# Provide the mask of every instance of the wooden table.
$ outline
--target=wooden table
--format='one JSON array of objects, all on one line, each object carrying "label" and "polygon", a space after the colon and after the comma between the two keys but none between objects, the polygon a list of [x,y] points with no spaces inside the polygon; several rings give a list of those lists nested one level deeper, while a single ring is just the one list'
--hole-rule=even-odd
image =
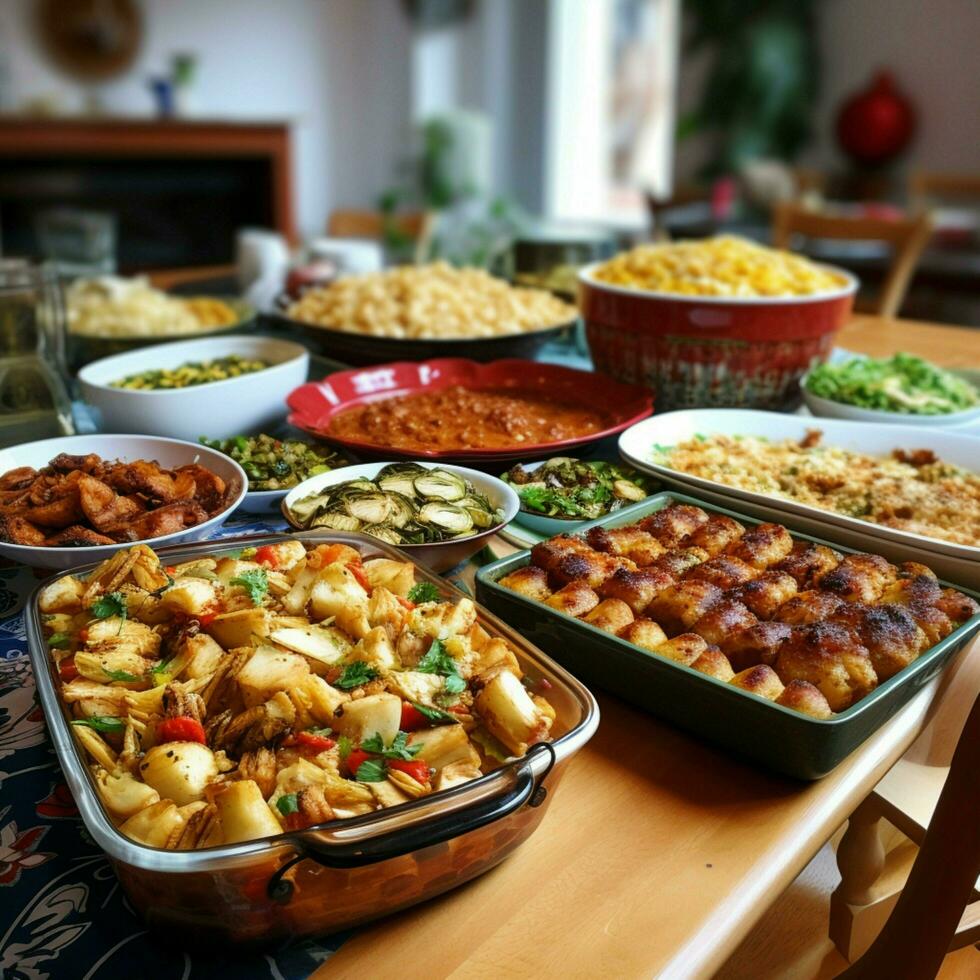
[{"label": "wooden table", "polygon": [[[609,696],[598,696],[603,717],[597,735],[571,764],[540,827],[519,853],[480,879],[435,900],[359,931],[315,974],[315,978],[514,977],[710,977],[771,904],[911,744],[927,719],[942,707],[941,691],[952,682],[980,687],[980,644],[975,643],[939,681],[932,684],[823,781],[804,784],[773,776],[736,761]],[[980,366],[980,334],[961,329],[857,316],[839,337],[839,345],[879,356],[905,349],[949,366]],[[493,550],[505,554],[511,547],[498,541]]]}]

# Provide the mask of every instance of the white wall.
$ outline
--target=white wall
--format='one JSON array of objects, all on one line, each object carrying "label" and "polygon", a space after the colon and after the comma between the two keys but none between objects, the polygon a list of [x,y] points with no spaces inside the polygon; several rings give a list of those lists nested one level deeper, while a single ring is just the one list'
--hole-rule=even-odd
[{"label": "white wall", "polygon": [[[97,92],[110,114],[151,115],[153,103],[145,81],[149,75],[166,71],[172,53],[188,51],[199,55],[199,69],[194,94],[195,114],[210,118],[287,119],[293,123],[296,211],[301,232],[320,233],[332,206],[369,204],[393,180],[392,165],[404,143],[410,95],[410,58],[407,23],[398,0],[143,0],[144,44],[135,66],[122,78],[99,86]],[[78,112],[82,106],[86,91],[47,62],[34,40],[32,26],[33,0],[0,0],[0,54],[6,61],[9,80],[7,102],[15,107],[40,96],[53,96],[65,111]]]}]

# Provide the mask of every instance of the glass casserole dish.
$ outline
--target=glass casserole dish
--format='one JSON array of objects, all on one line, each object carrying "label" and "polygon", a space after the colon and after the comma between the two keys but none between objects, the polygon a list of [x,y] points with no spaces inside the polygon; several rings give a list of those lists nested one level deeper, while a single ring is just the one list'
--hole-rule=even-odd
[{"label": "glass casserole dish", "polygon": [[[567,760],[587,742],[598,726],[598,707],[586,688],[493,616],[478,608],[478,623],[511,645],[524,672],[549,684],[548,699],[556,712],[551,741],[530,747],[526,755],[468,783],[399,806],[256,840],[195,850],[164,850],[140,844],[124,836],[112,823],[98,795],[81,745],[70,731],[69,716],[59,696],[54,665],[44,638],[38,600],[44,586],[66,574],[85,574],[93,565],[50,578],[35,591],[26,610],[29,650],[42,708],[61,765],[89,834],[107,853],[127,894],[146,922],[189,944],[214,941],[259,942],[327,933],[355,925],[440,894],[495,866],[529,836],[538,825]],[[170,563],[233,553],[245,545],[256,547],[297,539],[309,545],[340,543],[354,548],[365,558],[406,559],[395,549],[375,539],[337,532],[311,532],[292,535],[276,534],[175,546],[158,552]],[[464,593],[416,565],[416,580],[434,583],[442,599],[458,600]]]}]

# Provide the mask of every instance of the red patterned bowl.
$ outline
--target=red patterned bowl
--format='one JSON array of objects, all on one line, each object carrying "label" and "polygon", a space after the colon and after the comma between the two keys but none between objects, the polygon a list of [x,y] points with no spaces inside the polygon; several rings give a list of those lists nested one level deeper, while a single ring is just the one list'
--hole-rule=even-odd
[{"label": "red patterned bowl", "polygon": [[801,403],[800,379],[812,366],[827,359],[833,344],[833,335],[849,317],[858,283],[852,274],[835,267],[825,267],[847,280],[840,289],[806,296],[763,298],[699,297],[653,292],[609,284],[593,277],[599,262],[580,270],[580,303],[594,368],[622,382],[647,384],[656,394],[658,411],[696,407],[734,407],[788,410]]},{"label": "red patterned bowl", "polygon": [[[511,359],[482,364],[470,360],[450,358],[418,362],[398,362],[337,372],[319,382],[310,382],[294,390],[288,398],[290,424],[363,457],[392,459],[417,458],[475,463],[496,463],[543,458],[618,433],[652,413],[652,393],[643,387],[623,384],[597,374],[545,363]],[[441,451],[400,450],[338,437],[329,432],[331,419],[346,409],[378,400],[454,386],[476,389],[514,388],[539,391],[565,400],[600,406],[611,415],[610,424],[605,430],[575,438],[534,445],[521,444],[499,449],[465,449]]]}]

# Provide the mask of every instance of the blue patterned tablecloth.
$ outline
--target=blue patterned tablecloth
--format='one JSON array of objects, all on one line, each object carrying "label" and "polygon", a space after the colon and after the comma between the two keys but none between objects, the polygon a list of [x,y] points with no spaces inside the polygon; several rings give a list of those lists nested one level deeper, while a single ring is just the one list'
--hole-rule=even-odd
[{"label": "blue patterned tablecloth", "polygon": [[[240,979],[300,980],[309,976],[347,937],[342,934],[318,941],[305,941],[235,961],[227,950],[215,950],[215,957],[183,953],[178,943],[162,944],[149,934],[124,895],[105,855],[88,836],[65,782],[35,696],[35,683],[26,653],[26,639],[21,609],[41,576],[23,567],[0,567],[0,885],[0,976],[7,980],[156,980],[189,980],[227,975]],[[285,524],[277,519],[228,522],[216,537],[284,530]]]}]

